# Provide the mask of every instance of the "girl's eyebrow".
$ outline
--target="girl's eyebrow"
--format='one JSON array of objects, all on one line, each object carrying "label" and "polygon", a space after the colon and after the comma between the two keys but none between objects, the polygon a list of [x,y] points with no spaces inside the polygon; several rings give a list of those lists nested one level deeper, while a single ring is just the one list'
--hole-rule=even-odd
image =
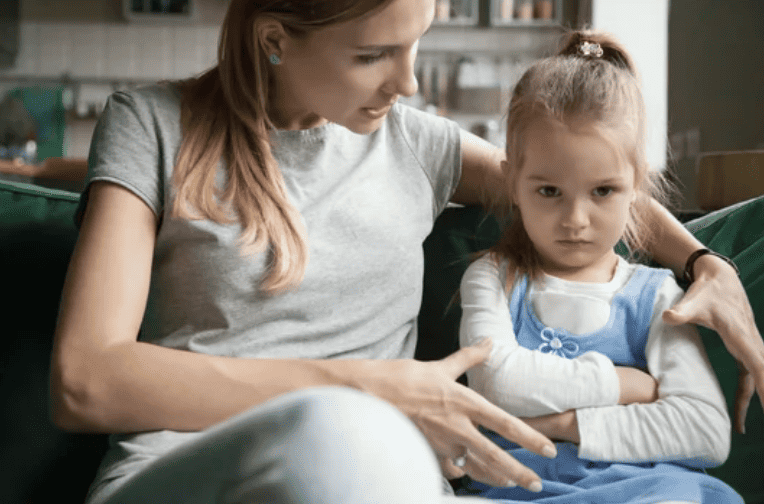
[{"label": "girl's eyebrow", "polygon": [[624,181],[625,177],[621,176],[613,176],[615,177],[610,177],[600,180],[599,180],[595,183],[601,185],[608,184],[616,184],[621,183]]}]

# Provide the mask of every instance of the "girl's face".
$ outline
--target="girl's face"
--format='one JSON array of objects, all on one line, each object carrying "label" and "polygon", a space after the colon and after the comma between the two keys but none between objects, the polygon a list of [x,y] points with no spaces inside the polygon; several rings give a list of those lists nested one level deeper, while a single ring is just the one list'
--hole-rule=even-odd
[{"label": "girl's face", "polygon": [[275,79],[275,107],[273,115],[276,125],[288,129],[297,129],[318,125],[327,121],[337,123],[357,133],[366,134],[377,129],[399,96],[411,96],[416,93],[418,86],[414,73],[414,64],[419,40],[429,27],[434,16],[434,0],[393,0],[382,9],[361,18],[323,28],[302,38],[287,37],[281,56],[282,63],[273,67]]},{"label": "girl's face", "polygon": [[611,279],[615,262],[614,246],[623,235],[629,216],[629,209],[636,196],[634,184],[634,169],[590,122],[580,121],[568,125],[549,119],[538,119],[527,132],[523,163],[516,177],[513,193],[514,201],[520,209],[523,224],[540,257],[543,270],[548,274],[572,280],[605,282]]}]

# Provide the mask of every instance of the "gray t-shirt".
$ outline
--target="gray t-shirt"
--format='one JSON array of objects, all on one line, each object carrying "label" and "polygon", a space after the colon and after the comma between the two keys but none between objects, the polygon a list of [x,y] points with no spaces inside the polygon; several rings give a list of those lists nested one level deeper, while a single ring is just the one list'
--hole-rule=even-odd
[{"label": "gray t-shirt", "polygon": [[[96,128],[91,149],[87,182],[102,180],[118,183],[138,195],[161,219],[153,259],[150,292],[139,339],[164,346],[216,355],[260,358],[412,358],[416,341],[416,319],[422,296],[423,260],[422,243],[459,182],[461,160],[459,128],[455,122],[396,104],[378,131],[361,136],[333,123],[307,130],[273,132],[273,151],[283,174],[289,197],[303,217],[308,233],[309,261],[304,280],[296,290],[270,297],[257,289],[264,272],[264,254],[241,256],[237,241],[241,227],[202,220],[174,219],[169,215],[174,195],[170,184],[181,137],[179,121],[180,95],[171,84],[160,84],[112,95]],[[80,205],[87,203],[87,190]]]},{"label": "gray t-shirt", "polygon": [[[288,195],[302,215],[307,229],[310,256],[305,278],[297,290],[267,297],[257,289],[264,272],[264,254],[242,257],[237,243],[240,226],[172,218],[172,173],[180,142],[180,97],[173,85],[163,84],[112,94],[95,130],[91,148],[87,184],[100,179],[124,186],[143,200],[161,218],[153,259],[150,290],[139,339],[163,346],[217,355],[258,358],[412,358],[416,342],[416,317],[421,303],[423,274],[423,242],[458,184],[461,164],[460,135],[457,123],[400,105],[395,105],[379,130],[369,135],[358,135],[336,124],[301,131],[278,131],[273,134],[273,151],[285,179]],[[200,434],[160,431],[110,437],[112,447],[102,464],[95,484],[139,471],[158,456]],[[87,203],[87,187],[80,202],[79,216]]]}]

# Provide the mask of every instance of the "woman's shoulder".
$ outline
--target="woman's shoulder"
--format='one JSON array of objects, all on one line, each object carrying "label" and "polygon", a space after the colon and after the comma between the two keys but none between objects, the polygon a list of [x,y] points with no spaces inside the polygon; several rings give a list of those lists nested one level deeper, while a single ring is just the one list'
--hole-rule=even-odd
[{"label": "woman's shoulder", "polygon": [[428,112],[400,102],[396,102],[392,107],[389,114],[389,119],[400,128],[415,135],[422,135],[435,132],[442,135],[443,130],[454,129],[458,131],[459,127],[457,123],[449,118]]},{"label": "woman's shoulder", "polygon": [[109,106],[126,108],[140,117],[170,117],[176,120],[179,116],[181,99],[180,89],[177,83],[165,81],[116,91],[109,98]]}]

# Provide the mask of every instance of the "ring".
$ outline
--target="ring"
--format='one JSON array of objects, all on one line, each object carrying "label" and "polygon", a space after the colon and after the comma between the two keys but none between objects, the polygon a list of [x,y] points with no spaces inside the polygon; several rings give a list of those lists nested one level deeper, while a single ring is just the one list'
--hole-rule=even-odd
[{"label": "ring", "polygon": [[469,454],[469,450],[466,450],[464,454],[464,455],[451,459],[455,467],[461,468],[465,466],[467,462],[467,458]]}]

